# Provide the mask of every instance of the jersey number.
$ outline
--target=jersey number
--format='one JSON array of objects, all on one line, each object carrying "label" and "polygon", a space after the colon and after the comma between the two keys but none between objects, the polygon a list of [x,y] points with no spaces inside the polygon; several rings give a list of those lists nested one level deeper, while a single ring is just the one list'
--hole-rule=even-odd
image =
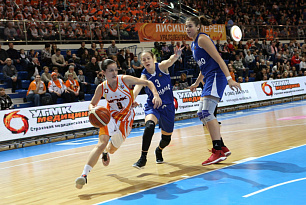
[{"label": "jersey number", "polygon": [[155,80],[156,86],[156,87],[160,87],[161,86],[159,80],[157,79]]},{"label": "jersey number", "polygon": [[117,102],[117,105],[119,109],[122,109],[123,107],[121,103],[122,102]]}]

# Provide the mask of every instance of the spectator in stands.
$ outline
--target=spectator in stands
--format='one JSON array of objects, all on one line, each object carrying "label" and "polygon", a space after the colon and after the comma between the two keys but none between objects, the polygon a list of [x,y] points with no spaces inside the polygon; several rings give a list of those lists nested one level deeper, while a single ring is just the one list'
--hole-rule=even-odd
[{"label": "spectator in stands", "polygon": [[14,45],[11,41],[9,44],[9,49],[6,51],[10,59],[13,61],[14,65],[20,64],[20,57],[19,53],[15,48],[14,50]]},{"label": "spectator in stands", "polygon": [[87,82],[86,81],[85,75],[83,75],[83,70],[78,70],[78,74],[77,79],[79,83],[80,87],[80,91],[84,92],[85,94],[85,89],[86,87],[86,92],[89,93],[90,93],[91,87],[89,83]]},{"label": "spectator in stands", "polygon": [[77,54],[78,57],[82,58],[83,53],[84,55],[85,49],[87,50],[85,46],[86,45],[84,40],[81,44],[81,47],[78,49]]},{"label": "spectator in stands", "polygon": [[72,57],[71,50],[69,49],[67,50],[66,51],[66,55],[64,57],[66,64],[68,65],[69,58],[70,60]]},{"label": "spectator in stands", "polygon": [[299,65],[300,69],[298,70],[302,70],[303,73],[306,69],[306,57],[302,57],[302,60]]},{"label": "spectator in stands", "polygon": [[123,63],[125,62],[125,58],[124,51],[123,49],[120,49],[117,55],[117,58],[120,65],[122,68]]},{"label": "spectator in stands", "polygon": [[81,57],[81,64],[84,65],[88,64],[91,60],[91,56],[89,54],[87,49],[85,49],[84,52]]},{"label": "spectator in stands", "polygon": [[299,57],[299,56],[298,52],[295,52],[291,59],[291,66],[296,66],[297,68],[298,69],[299,69],[299,65],[301,61]]},{"label": "spectator in stands", "polygon": [[39,35],[39,31],[37,29],[35,24],[33,22],[30,26],[30,27],[27,32],[28,34],[29,39],[32,40],[41,40],[41,36]]},{"label": "spectator in stands", "polygon": [[75,79],[76,81],[77,77],[75,70],[74,72],[75,68],[73,65],[70,65],[67,72],[66,72],[64,76],[64,80],[67,80],[68,78],[68,74],[71,73],[72,73],[74,81]]},{"label": "spectator in stands", "polygon": [[42,73],[41,78],[43,82],[44,82],[47,87],[48,85],[52,78],[51,79],[51,74],[49,72],[49,68],[48,66],[44,66],[43,69],[44,72]]},{"label": "spectator in stands", "polygon": [[13,22],[9,22],[8,21],[7,26],[4,30],[4,40],[12,41],[19,40],[18,34],[16,30],[13,25]]},{"label": "spectator in stands", "polygon": [[172,91],[173,90],[174,91],[175,90],[179,90],[180,89],[179,82],[180,81],[175,81],[175,85],[174,83]]},{"label": "spectator in stands", "polygon": [[118,49],[116,45],[115,40],[113,40],[112,39],[111,44],[108,48],[107,53],[108,51],[108,57],[115,55],[117,55],[118,51]]},{"label": "spectator in stands", "polygon": [[[238,75],[239,76],[248,76],[249,70],[249,68],[245,68],[243,64],[242,60],[239,55],[236,55],[236,59],[233,64],[234,68],[235,68]],[[242,74],[245,73],[245,75]]]},{"label": "spectator in stands", "polygon": [[2,43],[0,43],[0,61],[0,65],[4,65],[7,58],[9,58],[8,54],[7,53],[4,49],[1,48],[2,47]]},{"label": "spectator in stands", "polygon": [[51,48],[51,53],[52,55],[56,54],[58,47],[57,49],[57,44],[56,43],[52,43]]},{"label": "spectator in stands", "polygon": [[67,65],[63,55],[61,55],[61,51],[60,49],[56,49],[56,53],[52,55],[52,57],[51,58],[53,67],[57,67],[58,68],[60,73],[63,73],[65,70],[65,68]]},{"label": "spectator in stands", "polygon": [[174,54],[175,42],[173,41],[172,40],[170,46],[169,44],[169,49],[171,53],[171,55]]},{"label": "spectator in stands", "polygon": [[161,48],[162,54],[162,60],[167,59],[172,55],[170,50],[165,41],[164,43],[163,41],[162,46],[162,50]]},{"label": "spectator in stands", "polygon": [[154,42],[154,48],[151,49],[151,51],[155,56],[158,62],[162,61],[161,60],[161,48],[159,42]]},{"label": "spectator in stands", "polygon": [[187,80],[187,76],[186,73],[181,73],[179,83],[179,90],[189,89],[190,86]]},{"label": "spectator in stands", "polygon": [[104,74],[103,76],[103,72],[101,71],[100,71],[95,78],[94,83],[94,84],[98,85],[106,80]]},{"label": "spectator in stands", "polygon": [[255,58],[253,54],[252,54],[250,50],[248,50],[246,55],[245,58],[246,65],[249,69],[253,70],[253,69],[255,65]]},{"label": "spectator in stands", "polygon": [[88,52],[90,56],[94,56],[95,54],[96,49],[97,51],[96,44],[97,43],[92,43],[91,45],[91,49],[88,50]]},{"label": "spectator in stands", "polygon": [[6,59],[6,64],[3,68],[3,74],[4,78],[8,83],[9,85],[12,84],[12,93],[15,93],[15,91],[17,87],[19,88],[23,87],[21,85],[21,81],[18,77],[18,73],[16,67],[12,64],[12,60],[9,58]]},{"label": "spectator in stands", "polygon": [[83,71],[85,68],[85,67],[81,65],[81,59],[74,53],[73,55],[72,53],[72,58],[69,59],[68,62],[69,67],[70,65],[74,66],[76,70],[82,69]]},{"label": "spectator in stands", "polygon": [[59,72],[58,68],[56,67],[52,67],[52,72],[55,72],[57,74],[57,78],[63,80],[64,82],[64,78],[62,74],[60,73]]},{"label": "spectator in stands", "polygon": [[138,61],[138,56],[134,56],[134,58],[131,62],[131,66],[135,71],[136,76],[139,77],[141,76],[141,74],[143,66],[139,60]]},{"label": "spectator in stands", "polygon": [[238,78],[238,83],[243,83],[243,78],[244,77],[240,76]]},{"label": "spectator in stands", "polygon": [[41,100],[43,96],[47,96],[48,97],[51,99],[51,97],[50,93],[46,93],[46,87],[44,83],[41,79],[41,77],[38,73],[35,77],[35,78],[30,84],[27,92],[27,96],[26,97],[28,102],[33,102],[35,106],[38,106],[42,105],[42,100]]},{"label": "spectator in stands", "polygon": [[104,48],[104,44],[102,43],[98,44],[101,46],[99,47],[101,48],[97,49],[99,54],[101,57],[101,58],[105,58],[106,60],[107,56],[107,53],[105,49]]},{"label": "spectator in stands", "polygon": [[89,83],[94,83],[94,79],[98,73],[99,73],[100,69],[95,57],[92,57],[90,62],[85,66],[85,74],[87,77]]},{"label": "spectator in stands", "polygon": [[28,65],[30,62],[30,58],[29,60],[28,55],[25,54],[25,50],[24,49],[20,49],[19,54],[20,63],[23,69],[24,70],[28,70]]},{"label": "spectator in stands", "polygon": [[235,78],[236,80],[235,74],[236,72],[232,64],[229,63],[228,66],[229,71],[231,76],[234,81],[236,81]]},{"label": "spectator in stands", "polygon": [[50,43],[46,43],[45,46],[45,47],[41,52],[41,60],[43,64],[48,66],[49,65],[50,65],[52,61],[51,60],[52,56],[51,54],[51,50]]},{"label": "spectator in stands", "polygon": [[266,77],[266,81],[268,79],[266,69],[264,68],[263,67],[260,73],[259,71],[256,75],[255,81],[260,81],[264,80],[265,75]]},{"label": "spectator in stands", "polygon": [[130,49],[126,49],[125,54],[125,58],[126,60],[128,56],[130,60],[133,59],[134,59],[134,55],[131,51],[130,53]]},{"label": "spectator in stands", "polygon": [[44,23],[41,23],[39,30],[39,35],[45,40],[49,40],[50,39],[50,35]]},{"label": "spectator in stands", "polygon": [[38,59],[39,58],[33,58],[31,62],[29,62],[27,66],[28,66],[28,79],[30,80],[34,80],[36,75],[40,75],[38,74],[40,73],[42,69],[41,70],[41,65]]},{"label": "spectator in stands", "polygon": [[1,110],[4,110],[13,109],[14,107],[13,103],[10,97],[10,96],[5,93],[5,89],[1,87],[0,88],[0,98]]},{"label": "spectator in stands", "polygon": [[73,75],[74,74],[70,73],[68,74],[68,78],[65,84],[69,93],[71,98],[71,102],[75,102],[78,98],[79,101],[84,101],[84,92],[80,91],[80,86],[78,81],[74,79],[73,80]]},{"label": "spectator in stands", "polygon": [[66,86],[63,82],[62,80],[57,78],[57,73],[53,72],[52,73],[51,75],[52,79],[50,82],[49,81],[48,88],[50,95],[51,93],[52,99],[53,104],[56,104],[59,97],[62,98],[63,98],[64,102],[69,103],[67,102],[71,102],[71,97],[68,91]]}]

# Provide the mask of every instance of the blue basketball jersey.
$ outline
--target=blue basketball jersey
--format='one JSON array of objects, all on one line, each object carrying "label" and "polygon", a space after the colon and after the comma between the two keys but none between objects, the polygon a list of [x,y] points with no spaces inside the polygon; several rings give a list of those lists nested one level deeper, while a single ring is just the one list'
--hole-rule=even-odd
[{"label": "blue basketball jersey", "polygon": [[[173,96],[171,80],[170,75],[169,73],[165,73],[160,70],[158,65],[160,64],[156,63],[155,64],[155,73],[153,74],[148,73],[146,69],[143,69],[142,74],[143,75],[145,75],[147,79],[148,80],[152,81],[156,88],[160,97],[162,100],[163,105],[166,104],[173,104]],[[154,96],[150,89],[147,87],[145,87],[145,91],[148,96],[147,100],[147,104],[150,106],[153,106],[152,100]]]},{"label": "blue basketball jersey", "polygon": [[198,39],[200,35],[204,35],[208,37],[213,43],[215,45],[214,43],[207,34],[203,33],[199,33],[194,42],[193,41],[191,47],[193,54],[193,56],[195,60],[200,68],[201,72],[204,76],[204,78],[206,77],[208,73],[222,72],[223,73],[217,62],[202,48],[198,45]]},{"label": "blue basketball jersey", "polygon": [[201,97],[208,96],[213,96],[217,97],[221,99],[225,88],[227,84],[227,81],[225,76],[218,63],[202,48],[198,45],[198,39],[200,35],[204,35],[212,41],[215,46],[215,44],[214,43],[208,35],[204,33],[199,33],[194,42],[193,41],[191,47],[193,54],[193,56],[195,60],[199,66],[202,74],[204,77],[203,82],[204,80],[205,84],[203,88]]}]

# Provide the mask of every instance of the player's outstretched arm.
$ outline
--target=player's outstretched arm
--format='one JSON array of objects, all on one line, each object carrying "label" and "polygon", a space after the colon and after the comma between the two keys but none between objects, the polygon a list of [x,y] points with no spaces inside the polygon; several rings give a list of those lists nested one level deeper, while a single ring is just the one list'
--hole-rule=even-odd
[{"label": "player's outstretched arm", "polygon": [[129,86],[133,85],[137,85],[148,86],[148,87],[152,92],[154,96],[152,103],[154,104],[154,108],[158,108],[162,105],[162,101],[160,97],[154,84],[150,81],[142,79],[137,78],[132,76],[126,75],[125,75],[123,79],[125,83]]},{"label": "player's outstretched arm", "polygon": [[[138,95],[143,87],[143,85],[138,84],[137,86],[136,84],[133,90],[134,100],[135,100]],[[145,75],[142,75],[140,79],[147,80]]]},{"label": "player's outstretched arm", "polygon": [[167,73],[169,72],[168,69],[170,67],[178,60],[182,53],[182,49],[183,51],[184,47],[179,48],[179,49],[175,47],[175,53],[172,55],[171,55],[169,59],[165,60],[162,61],[159,65],[159,69],[164,72]]}]

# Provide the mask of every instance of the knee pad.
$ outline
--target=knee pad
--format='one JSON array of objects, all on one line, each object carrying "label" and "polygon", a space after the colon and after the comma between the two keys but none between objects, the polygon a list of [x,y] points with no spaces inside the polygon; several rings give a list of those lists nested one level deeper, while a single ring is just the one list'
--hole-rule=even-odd
[{"label": "knee pad", "polygon": [[203,121],[202,122],[204,121],[204,125],[208,122],[213,120],[217,118],[214,116],[214,112],[216,107],[218,103],[218,101],[210,98],[204,98],[203,101],[202,113],[202,117]]},{"label": "knee pad", "polygon": [[162,134],[160,144],[159,145],[161,149],[162,147],[162,149],[169,145],[171,140],[171,135],[166,135]]},{"label": "knee pad", "polygon": [[111,141],[112,145],[118,149],[122,144],[125,140],[125,139],[121,132],[119,131],[117,132],[113,135],[111,137]]},{"label": "knee pad", "polygon": [[202,111],[203,105],[203,101],[199,101],[199,105],[197,113],[199,119],[204,123],[203,120]]}]

